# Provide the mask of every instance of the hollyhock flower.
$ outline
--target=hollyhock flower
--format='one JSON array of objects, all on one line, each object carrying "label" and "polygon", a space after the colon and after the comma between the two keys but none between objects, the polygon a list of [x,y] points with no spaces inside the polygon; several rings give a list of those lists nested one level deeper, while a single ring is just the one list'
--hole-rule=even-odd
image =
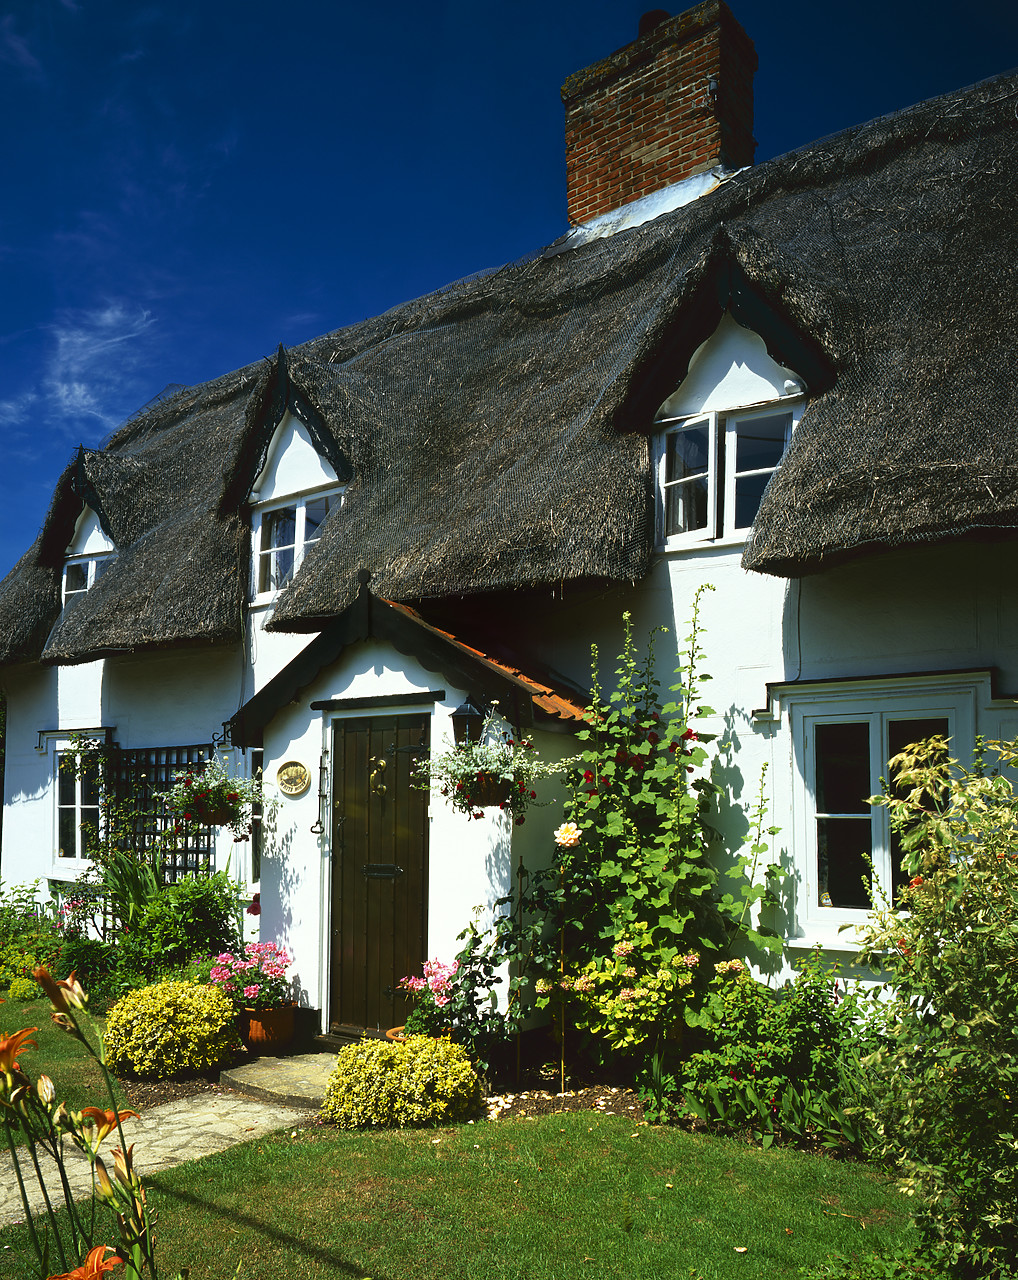
[{"label": "hollyhock flower", "polygon": [[253,916],[257,916],[261,914],[260,899],[260,893],[256,892],[253,896],[252,901],[246,909],[246,913]]},{"label": "hollyhock flower", "polygon": [[580,838],[580,832],[578,826],[572,822],[566,822],[559,826],[554,833],[555,843],[561,847],[574,847],[579,844]]}]

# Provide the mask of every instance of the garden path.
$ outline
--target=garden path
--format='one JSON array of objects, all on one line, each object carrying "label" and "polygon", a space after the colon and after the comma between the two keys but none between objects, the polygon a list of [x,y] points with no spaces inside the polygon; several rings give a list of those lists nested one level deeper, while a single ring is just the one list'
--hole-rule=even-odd
[{"label": "garden path", "polygon": [[[319,1108],[328,1076],[335,1063],[335,1053],[295,1055],[286,1059],[262,1058],[223,1074],[222,1083],[245,1092],[203,1093],[144,1109],[138,1117],[126,1120],[123,1125],[126,1142],[135,1146],[134,1165],[142,1177],[262,1136],[272,1131],[307,1122]],[[0,1155],[0,1226],[24,1221],[24,1212],[9,1152]],[[90,1194],[91,1174],[86,1158],[70,1143],[65,1148],[67,1173],[76,1199]],[[56,1166],[46,1155],[41,1156],[52,1200],[62,1203]],[[28,1187],[33,1212],[44,1209],[43,1198],[33,1174]],[[118,1144],[114,1135],[103,1143],[106,1149]],[[112,1173],[112,1159],[105,1153],[104,1163]]]}]

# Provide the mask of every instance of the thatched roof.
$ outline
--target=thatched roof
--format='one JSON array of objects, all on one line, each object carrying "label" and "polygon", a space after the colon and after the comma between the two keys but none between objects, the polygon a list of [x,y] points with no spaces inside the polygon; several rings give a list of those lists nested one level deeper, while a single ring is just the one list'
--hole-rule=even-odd
[{"label": "thatched roof", "polygon": [[[736,175],[714,192],[641,227],[576,247],[556,245],[532,259],[448,288],[161,402],[129,422],[101,453],[83,452],[62,479],[41,537],[0,587],[0,660],[80,661],[113,650],[240,636],[249,569],[247,497],[285,404],[313,419],[313,434],[352,483],[294,583],[280,597],[271,626],[316,631],[352,603],[358,567],[368,566],[378,595],[405,602],[587,579],[636,580],[647,571],[653,549],[653,498],[647,438],[655,409],[680,381],[693,350],[712,333],[726,307],[763,335],[774,355],[806,378],[810,400],[785,459],[764,498],[743,562],[752,569],[788,575],[810,572],[868,548],[1018,529],[1018,453],[1012,439],[1018,399],[1013,373],[1018,317],[1018,76],[998,78],[865,125]],[[59,616],[59,563],[84,501],[93,505],[119,549],[118,560],[97,585]]]}]

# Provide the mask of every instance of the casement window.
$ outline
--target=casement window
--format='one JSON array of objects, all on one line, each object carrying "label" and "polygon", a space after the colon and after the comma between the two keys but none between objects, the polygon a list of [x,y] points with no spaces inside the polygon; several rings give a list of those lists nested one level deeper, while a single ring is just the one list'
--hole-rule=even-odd
[{"label": "casement window", "polygon": [[56,755],[56,794],[57,804],[56,827],[56,855],[59,860],[89,860],[97,842],[100,826],[100,782],[98,766],[94,761],[84,763],[74,752],[60,751]]},{"label": "casement window", "polygon": [[319,539],[321,526],[329,512],[342,504],[342,489],[336,488],[330,490],[287,499],[278,503],[266,504],[255,511],[253,521],[253,545],[254,555],[252,596],[256,599],[271,597],[293,579],[309,551]]},{"label": "casement window", "polygon": [[65,562],[62,580],[62,603],[64,607],[93,587],[110,567],[114,553],[108,552],[99,555],[69,557]]},{"label": "casement window", "polygon": [[801,403],[727,412],[714,411],[683,417],[660,416],[655,423],[658,430],[657,468],[659,503],[659,544],[669,546],[739,537],[749,531],[756,515],[765,486],[780,462],[802,410]]},{"label": "casement window", "polygon": [[893,680],[875,682],[868,691],[858,683],[797,689],[789,699],[797,791],[793,843],[796,855],[797,917],[808,939],[832,940],[841,924],[863,923],[872,907],[882,905],[874,880],[892,903],[905,878],[900,841],[890,829],[887,807],[868,805],[868,797],[880,794],[888,775],[887,761],[910,744],[936,735],[948,739],[950,754],[963,760],[970,758],[974,743],[978,678],[947,682],[940,678],[920,677],[913,682]]}]

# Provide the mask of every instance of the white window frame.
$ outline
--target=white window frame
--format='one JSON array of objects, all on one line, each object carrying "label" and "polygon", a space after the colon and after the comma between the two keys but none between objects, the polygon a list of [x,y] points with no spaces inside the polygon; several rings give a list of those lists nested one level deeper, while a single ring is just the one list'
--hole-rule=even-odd
[{"label": "white window frame", "polygon": [[[654,461],[657,499],[657,544],[659,549],[670,550],[706,543],[732,543],[744,541],[752,525],[738,526],[734,523],[736,480],[757,474],[770,476],[780,465],[741,472],[736,471],[736,449],[738,426],[754,419],[789,413],[782,452],[783,456],[803,411],[804,401],[800,394],[793,397],[782,397],[750,407],[708,411],[672,417],[659,417],[655,424],[657,431]],[[680,432],[704,424],[708,429],[707,520],[705,527],[678,533],[668,534],[666,520],[668,490],[680,482],[667,482],[666,477],[668,444],[670,437]]]},{"label": "white window frame", "polygon": [[[66,608],[69,599],[72,601],[90,590],[109,567],[116,553],[112,551],[80,555],[69,555],[65,557],[61,581],[61,591],[62,607]],[[73,566],[83,566],[86,574],[86,586],[82,590],[67,592],[67,577],[68,569]]]},{"label": "white window frame", "polygon": [[[895,720],[947,718],[951,755],[965,763],[971,762],[977,728],[977,709],[991,702],[988,673],[965,673],[956,677],[904,677],[865,682],[851,681],[786,688],[782,700],[787,706],[793,753],[793,815],[792,834],[796,887],[796,913],[799,936],[788,941],[805,946],[820,944],[837,949],[852,949],[856,940],[851,928],[840,933],[842,926],[862,926],[870,917],[869,909],[820,905],[816,794],[816,727],[821,724],[866,722],[869,726],[870,795],[879,794],[887,769],[886,749],[888,725]],[[873,806],[870,815],[874,871],[889,898],[891,889],[890,831],[886,807]]]},{"label": "white window frame", "polygon": [[[76,753],[71,739],[57,739],[52,742],[53,815],[52,840],[52,862],[57,878],[67,879],[66,873],[79,874],[92,865],[93,860],[84,855],[83,810],[95,807],[97,811],[96,818],[97,835],[101,829],[101,809],[97,806],[83,805],[83,781],[79,774],[61,776],[61,759]],[[73,808],[75,814],[74,833],[75,850],[73,855],[61,855],[60,847],[61,827],[61,812]],[[61,803],[62,783],[65,779],[73,785],[74,795],[73,806]],[[97,798],[101,805],[101,792]]]},{"label": "white window frame", "polygon": [[259,591],[260,574],[263,557],[272,549],[262,546],[262,534],[265,523],[265,517],[273,512],[293,507],[295,511],[295,538],[293,546],[294,561],[292,571],[286,585],[296,577],[308,552],[320,538],[320,533],[309,541],[305,539],[305,521],[307,504],[324,497],[337,499],[336,506],[342,506],[346,486],[330,484],[296,494],[276,497],[254,507],[252,511],[252,555],[250,597],[252,604],[264,604],[272,602],[282,588]]}]

